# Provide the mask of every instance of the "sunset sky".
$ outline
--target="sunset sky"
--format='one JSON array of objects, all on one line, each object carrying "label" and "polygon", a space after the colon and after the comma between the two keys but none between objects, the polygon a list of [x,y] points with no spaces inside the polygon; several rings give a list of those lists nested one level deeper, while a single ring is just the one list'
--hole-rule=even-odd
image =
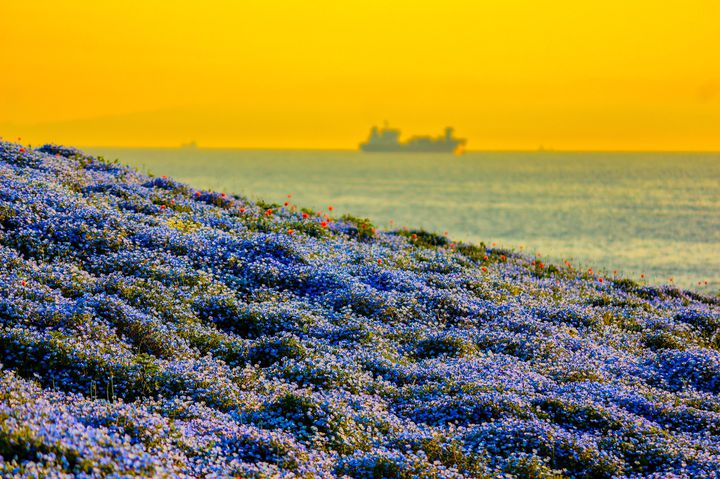
[{"label": "sunset sky", "polygon": [[458,135],[468,138],[468,149],[535,149],[541,146],[563,150],[720,150],[720,4],[717,0],[605,1],[453,1],[323,0],[165,1],[30,0],[0,2],[0,136],[32,143],[52,141],[84,146],[174,146],[193,140],[206,147],[297,148],[356,148],[371,126],[387,120],[408,134],[438,134],[447,124],[455,127]]}]

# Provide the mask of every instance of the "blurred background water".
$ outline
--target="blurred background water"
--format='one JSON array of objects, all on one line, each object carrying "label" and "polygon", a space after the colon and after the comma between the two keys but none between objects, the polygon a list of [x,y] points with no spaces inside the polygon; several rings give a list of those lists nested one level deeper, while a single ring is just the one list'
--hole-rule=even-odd
[{"label": "blurred background water", "polygon": [[372,219],[380,228],[422,228],[441,233],[448,230],[451,239],[492,244],[542,256],[548,262],[572,261],[576,265],[639,279],[642,273],[651,284],[671,284],[715,294],[720,287],[720,153],[583,153],[557,152],[469,152],[462,156],[435,154],[366,154],[350,151],[293,151],[189,149],[121,149],[99,148],[88,151],[131,165],[146,173],[171,176],[190,185],[282,204],[291,193],[293,204],[323,210],[332,205],[336,215],[347,213]]}]

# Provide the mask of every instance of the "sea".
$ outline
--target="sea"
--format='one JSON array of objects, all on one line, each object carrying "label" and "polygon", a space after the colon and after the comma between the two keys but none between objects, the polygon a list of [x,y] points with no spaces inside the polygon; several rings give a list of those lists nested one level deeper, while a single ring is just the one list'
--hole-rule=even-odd
[{"label": "sea", "polygon": [[592,268],[606,276],[622,276],[655,285],[669,284],[714,295],[720,291],[720,153],[508,152],[468,152],[460,156],[440,154],[372,153],[341,151],[240,150],[191,148],[177,149],[129,149],[97,148],[88,151],[136,168],[145,173],[169,176],[198,188],[214,190],[277,203],[288,202],[326,212],[331,205],[335,215],[349,214],[370,218],[379,229],[422,229],[444,234],[457,241],[491,244],[541,258],[546,263],[561,263],[566,260],[580,268]]}]

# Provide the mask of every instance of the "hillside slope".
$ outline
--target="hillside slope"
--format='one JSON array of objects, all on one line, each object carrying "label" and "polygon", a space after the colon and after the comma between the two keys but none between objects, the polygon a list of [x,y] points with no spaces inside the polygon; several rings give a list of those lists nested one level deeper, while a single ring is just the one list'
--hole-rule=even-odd
[{"label": "hillside slope", "polygon": [[444,238],[419,232],[375,232],[369,223],[352,218],[330,221],[309,211],[253,203],[244,198],[197,190],[165,178],[151,178],[71,149],[47,145],[35,151],[0,142],[0,476],[5,477],[385,477],[390,478],[543,477],[717,477],[720,464],[720,308],[717,299],[675,289],[659,289],[563,267],[547,267],[528,258],[483,246],[453,245]]}]

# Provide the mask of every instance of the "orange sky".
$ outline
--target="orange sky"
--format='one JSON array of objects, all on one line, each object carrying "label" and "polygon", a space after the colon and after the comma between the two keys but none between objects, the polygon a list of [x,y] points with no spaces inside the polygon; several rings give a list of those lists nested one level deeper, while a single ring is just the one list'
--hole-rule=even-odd
[{"label": "orange sky", "polygon": [[458,135],[469,138],[468,149],[533,149],[538,148],[612,150],[720,150],[720,3],[716,0],[495,1],[259,0],[152,1],[0,1],[0,50],[3,67],[0,76],[0,135],[33,143],[52,141],[84,146],[173,146],[193,140],[207,147],[355,148],[371,125],[388,120],[407,134],[438,133],[447,125],[455,126]]}]

